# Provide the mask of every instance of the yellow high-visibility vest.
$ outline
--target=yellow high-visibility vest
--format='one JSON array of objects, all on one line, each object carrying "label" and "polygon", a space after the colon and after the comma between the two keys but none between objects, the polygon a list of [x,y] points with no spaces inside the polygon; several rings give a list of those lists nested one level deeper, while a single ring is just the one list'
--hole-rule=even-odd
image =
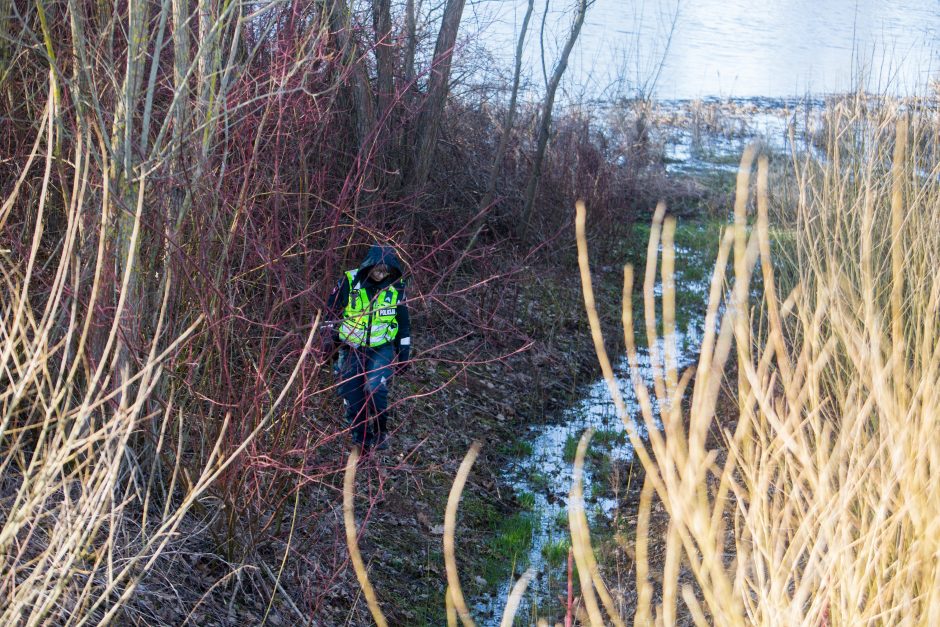
[{"label": "yellow high-visibility vest", "polygon": [[383,345],[394,340],[398,333],[397,306],[399,298],[399,290],[392,284],[380,291],[371,303],[364,285],[354,283],[358,268],[345,273],[349,288],[349,297],[344,312],[339,334],[340,340],[356,347],[375,347]]}]

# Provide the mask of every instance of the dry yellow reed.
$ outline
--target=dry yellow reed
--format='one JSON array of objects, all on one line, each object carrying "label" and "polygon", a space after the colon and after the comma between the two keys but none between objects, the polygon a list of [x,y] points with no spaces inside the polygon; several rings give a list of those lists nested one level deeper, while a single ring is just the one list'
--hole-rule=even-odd
[{"label": "dry yellow reed", "polygon": [[[843,169],[824,166],[821,178],[808,161],[799,177],[799,229],[795,243],[801,282],[781,303],[777,300],[769,223],[768,160],[758,159],[756,228],[748,239],[746,210],[753,150],[746,152],[739,175],[734,230],[723,240],[711,286],[706,328],[690,412],[688,442],[668,442],[683,435],[678,414],[662,414],[666,435],[663,447],[651,433],[654,464],[640,455],[649,476],[641,498],[637,545],[638,623],[676,621],[676,565],[686,561],[697,585],[681,585],[681,598],[695,623],[804,625],[912,622],[925,625],[940,617],[936,549],[940,544],[935,460],[940,459],[936,381],[940,351],[936,346],[940,290],[934,271],[940,248],[940,184],[913,171],[908,124],[885,119],[874,125],[857,116],[844,124],[871,134],[875,147],[895,139],[890,170],[874,161],[887,150],[878,149],[858,154],[833,146]],[[714,417],[721,367],[734,342],[738,361],[737,428],[726,433],[728,454],[720,467],[715,465],[717,450],[705,450],[705,436]],[[669,515],[662,606],[652,610],[648,546],[650,503],[655,492]],[[668,353],[670,240],[666,226],[653,234],[663,241],[664,326]],[[625,269],[624,324],[629,364],[636,368],[628,292],[632,289],[632,268]],[[719,331],[715,332],[729,247],[734,249],[734,280]],[[761,309],[749,304],[752,268],[759,255],[764,286]],[[674,396],[668,354],[664,354],[664,397],[680,398],[681,381]],[[647,411],[641,389],[636,390],[645,419]],[[647,277],[655,262],[647,258]]]},{"label": "dry yellow reed", "polygon": [[[628,414],[622,395],[615,379],[612,366],[604,345],[603,334],[596,308],[590,273],[590,266],[586,233],[586,207],[582,200],[576,203],[576,237],[578,249],[578,259],[584,300],[593,342],[606,384],[614,402],[617,413],[639,458],[643,460],[644,466],[652,463],[643,441],[639,436],[631,418]],[[649,397],[644,388],[639,398],[647,426],[654,426],[650,433],[650,438],[658,438]],[[632,272],[628,268],[625,272],[625,280],[632,277]],[[629,317],[625,308],[625,318]],[[638,370],[634,366],[633,374]]]},{"label": "dry yellow reed", "polygon": [[458,623],[457,615],[450,587],[448,586],[445,592],[445,608],[448,627],[456,627]]},{"label": "dry yellow reed", "polygon": [[460,466],[451,488],[445,512],[443,545],[445,564],[451,600],[462,623],[467,627],[474,625],[465,601],[460,583],[455,553],[455,537],[457,512],[461,495],[472,466],[481,449],[480,442],[473,442]]},{"label": "dry yellow reed", "polygon": [[534,570],[530,568],[526,570],[513,586],[509,595],[499,627],[512,627],[514,619],[520,605],[523,596],[528,586],[535,574]]},{"label": "dry yellow reed", "polygon": [[589,531],[583,524],[583,469],[587,448],[594,431],[589,429],[582,435],[577,449],[573,467],[572,484],[569,496],[568,512],[572,549],[577,566],[582,598],[592,627],[603,626],[603,620],[596,598],[587,556],[592,551],[590,543]]},{"label": "dry yellow reed", "polygon": [[355,509],[354,502],[356,469],[360,455],[358,446],[354,446],[349,455],[344,476],[343,503],[344,522],[347,544],[357,579],[366,599],[369,610],[378,627],[387,627],[387,622],[379,606],[375,592],[369,580],[368,572],[363,561],[358,547],[357,530],[355,519]]}]

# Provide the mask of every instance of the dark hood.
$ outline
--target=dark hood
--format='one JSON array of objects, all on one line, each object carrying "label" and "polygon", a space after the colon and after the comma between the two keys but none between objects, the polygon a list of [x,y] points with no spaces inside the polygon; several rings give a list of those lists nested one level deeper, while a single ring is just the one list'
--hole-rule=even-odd
[{"label": "dark hood", "polygon": [[379,264],[385,264],[389,269],[389,275],[386,279],[382,281],[383,286],[391,284],[400,279],[403,273],[401,264],[394,249],[389,246],[374,244],[370,248],[367,254],[359,267],[357,278],[358,281],[363,281],[372,267]]}]

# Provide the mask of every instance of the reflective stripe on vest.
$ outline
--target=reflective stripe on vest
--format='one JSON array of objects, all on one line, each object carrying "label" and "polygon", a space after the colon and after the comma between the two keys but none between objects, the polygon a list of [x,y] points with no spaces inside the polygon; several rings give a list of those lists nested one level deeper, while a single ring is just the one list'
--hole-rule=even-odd
[{"label": "reflective stripe on vest", "polygon": [[399,292],[392,284],[379,292],[371,305],[365,287],[354,283],[357,270],[350,270],[345,273],[349,287],[349,296],[339,333],[339,337],[342,341],[354,346],[362,346],[375,347],[383,345],[394,340],[398,333],[397,310]]}]

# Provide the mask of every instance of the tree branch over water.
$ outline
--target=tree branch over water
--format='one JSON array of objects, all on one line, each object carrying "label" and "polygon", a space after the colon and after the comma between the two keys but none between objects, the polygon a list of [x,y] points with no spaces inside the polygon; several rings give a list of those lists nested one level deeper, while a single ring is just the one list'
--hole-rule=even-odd
[{"label": "tree branch over water", "polygon": [[568,64],[569,56],[577,41],[589,6],[594,3],[587,0],[579,0],[578,7],[569,35],[546,88],[546,93],[540,114],[536,149],[532,169],[529,176],[525,193],[525,204],[522,212],[523,218],[523,240],[531,230],[536,191],[542,174],[542,165],[551,130],[552,115],[556,93]]}]

